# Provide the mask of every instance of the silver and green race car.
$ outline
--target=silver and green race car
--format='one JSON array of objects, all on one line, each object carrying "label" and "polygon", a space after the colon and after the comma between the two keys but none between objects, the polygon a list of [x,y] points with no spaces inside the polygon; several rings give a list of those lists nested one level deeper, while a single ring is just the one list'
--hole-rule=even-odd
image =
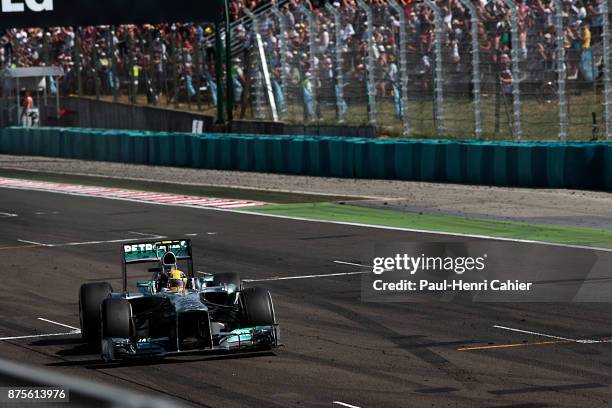
[{"label": "silver and green race car", "polygon": [[[101,356],[106,361],[133,357],[160,356],[216,350],[249,350],[270,349],[279,346],[279,326],[276,322],[272,298],[268,290],[261,287],[244,288],[238,275],[234,273],[203,274],[198,276],[194,273],[191,242],[187,240],[166,240],[122,245],[123,292],[113,293],[111,285],[105,282],[85,283],[79,289],[79,309],[81,333],[84,340],[91,343],[101,342]],[[147,269],[152,275],[151,280],[137,282],[138,293],[128,291],[127,266],[139,263],[155,263],[157,266]],[[179,261],[187,266],[180,287],[168,286],[168,271],[178,269]]]}]

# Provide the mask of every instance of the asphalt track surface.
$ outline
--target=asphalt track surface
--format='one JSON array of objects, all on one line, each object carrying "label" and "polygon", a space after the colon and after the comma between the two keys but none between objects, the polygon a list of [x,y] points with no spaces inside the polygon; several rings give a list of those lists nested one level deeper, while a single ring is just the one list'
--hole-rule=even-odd
[{"label": "asphalt track surface", "polygon": [[[360,302],[360,275],[264,282],[273,294],[285,346],[270,353],[186,356],[127,364],[102,364],[96,351],[81,343],[77,334],[0,341],[0,356],[88,379],[113,384],[151,394],[162,393],[185,404],[200,407],[340,407],[335,401],[359,407],[502,407],[525,408],[570,406],[593,407],[612,405],[612,343],[589,344],[570,342],[494,328],[498,325],[571,338],[604,338],[612,336],[611,304],[532,304],[370,303]],[[237,271],[244,278],[256,279],[272,277],[353,272],[365,269],[332,261],[361,262],[361,254],[377,242],[404,241],[446,241],[460,239],[388,230],[270,218],[232,213],[28,191],[0,189],[0,211],[17,215],[0,214],[0,250],[2,290],[0,297],[0,337],[61,333],[71,330],[38,318],[78,327],[77,291],[82,282],[105,280],[120,288],[120,244],[97,241],[146,238],[146,234],[180,238],[192,233],[196,268],[205,271]],[[561,251],[582,251],[578,249],[541,246],[542,257],[554,257]],[[464,346],[515,344],[519,346],[459,351]],[[59,245],[42,246],[24,241]]]}]

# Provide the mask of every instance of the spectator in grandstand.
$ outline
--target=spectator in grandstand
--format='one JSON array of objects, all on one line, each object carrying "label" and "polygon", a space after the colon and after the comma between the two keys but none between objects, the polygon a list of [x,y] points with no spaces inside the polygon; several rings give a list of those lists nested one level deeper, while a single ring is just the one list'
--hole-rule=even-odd
[{"label": "spectator in grandstand", "polygon": [[580,38],[582,41],[581,47],[583,50],[588,49],[591,47],[591,43],[592,35],[590,29],[589,24],[586,20],[582,23],[582,27],[580,33]]},{"label": "spectator in grandstand", "polygon": [[564,46],[566,49],[566,53],[568,64],[568,79],[572,80],[577,79],[579,71],[580,52],[581,44],[579,28],[580,28],[580,21],[575,21],[570,26],[565,28],[564,33]]},{"label": "spectator in grandstand", "polygon": [[504,99],[508,98],[512,98],[513,84],[514,80],[511,69],[511,64],[510,57],[506,54],[502,54],[500,58],[500,71],[499,78],[502,88],[502,92]]},{"label": "spectator in grandstand", "polygon": [[553,69],[556,56],[556,45],[551,34],[547,32],[544,36],[544,43],[537,44],[538,50],[542,65],[542,70],[544,71]]}]

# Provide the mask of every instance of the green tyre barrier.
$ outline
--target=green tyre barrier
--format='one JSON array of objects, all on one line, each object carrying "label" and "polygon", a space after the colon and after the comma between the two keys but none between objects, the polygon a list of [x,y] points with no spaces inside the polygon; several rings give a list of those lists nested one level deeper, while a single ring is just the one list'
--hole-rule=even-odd
[{"label": "green tyre barrier", "polygon": [[202,139],[200,135],[196,135],[189,139],[189,147],[190,159],[191,167],[202,168],[203,166],[204,155]]},{"label": "green tyre barrier", "polygon": [[197,135],[193,134],[68,128],[36,128],[9,127],[0,129],[0,152],[6,154],[43,156],[169,166],[186,166],[200,168],[281,173],[352,178],[392,179],[505,186],[612,190],[612,144],[608,142],[574,142],[570,143],[548,142],[506,142],[411,140],[381,140],[331,137],[220,135],[213,134]]},{"label": "green tyre barrier", "polygon": [[343,139],[329,138],[327,141],[327,153],[329,160],[329,176],[334,177],[347,177],[351,178],[354,177],[354,150],[352,141],[344,140]]},{"label": "green tyre barrier", "polygon": [[306,142],[301,138],[292,138],[289,142],[288,152],[288,156],[287,173],[299,175],[300,174],[307,174],[307,168],[306,163],[310,160],[306,156],[307,151],[305,147]]},{"label": "green tyre barrier", "polygon": [[549,149],[547,147],[540,145],[536,145],[531,148],[532,172],[532,187],[549,187],[548,170],[548,153]]},{"label": "green tyre barrier", "polygon": [[491,145],[492,153],[492,164],[493,168],[492,179],[492,184],[500,186],[509,186],[510,173],[509,162],[508,158],[510,153],[508,148],[505,146],[495,145]]},{"label": "green tyre barrier", "polygon": [[253,170],[257,172],[270,172],[268,157],[269,157],[268,150],[268,146],[265,142],[265,138],[254,138],[255,143],[254,146],[254,156]]},{"label": "green tyre barrier", "polygon": [[467,151],[468,147],[464,144],[460,143],[449,143],[444,145],[445,153],[445,161],[446,175],[448,182],[457,183],[465,182],[467,179],[467,164],[465,158],[467,155]]},{"label": "green tyre barrier", "polygon": [[437,182],[445,180],[445,168],[441,164],[446,162],[444,145],[439,143],[427,143],[419,142],[420,150],[420,173],[419,180],[429,182]]},{"label": "green tyre barrier", "polygon": [[107,136],[108,150],[108,154],[105,159],[107,161],[120,162],[122,155],[122,139],[126,136],[115,134],[110,134]]},{"label": "green tyre barrier", "polygon": [[591,145],[581,146],[571,145],[566,147],[566,153],[564,165],[562,170],[564,173],[564,180],[563,187],[580,189],[581,188],[595,189],[600,188],[605,185],[606,172],[599,169],[605,169],[605,155],[606,145]]},{"label": "green tyre barrier", "polygon": [[156,134],[151,134],[146,136],[146,141],[148,148],[148,165],[160,165],[161,163],[160,140],[164,137]]},{"label": "green tyre barrier", "polygon": [[254,166],[254,146],[255,142],[252,138],[244,137],[237,137],[235,140],[236,147],[236,152],[237,170],[244,171],[249,171],[253,170]]},{"label": "green tyre barrier", "polygon": [[220,141],[220,137],[213,135],[208,135],[202,140],[204,143],[205,158],[203,167],[209,169],[220,169],[220,158],[221,152]]},{"label": "green tyre barrier", "polygon": [[218,168],[222,170],[232,170],[238,167],[237,159],[237,155],[233,152],[237,151],[237,147],[233,137],[229,136],[230,137],[223,137],[219,138],[218,144],[218,148],[220,151],[220,155],[218,164]]},{"label": "green tyre barrier", "polygon": [[149,162],[148,151],[149,153],[149,142],[148,144],[149,136],[146,134],[141,134],[133,136],[134,161],[134,163],[139,164],[148,164]]},{"label": "green tyre barrier", "polygon": [[59,157],[60,146],[59,141],[59,130],[47,128],[44,128],[41,135],[43,152],[44,150],[44,154],[53,157]]},{"label": "green tyre barrier", "polygon": [[172,166],[174,163],[174,138],[168,135],[164,135],[160,138],[159,143],[160,165],[165,166]]},{"label": "green tyre barrier", "polygon": [[603,175],[603,183],[604,189],[608,190],[612,190],[612,145],[606,145],[608,146],[603,146],[602,151],[602,157],[603,167],[602,171]]},{"label": "green tyre barrier", "polygon": [[467,144],[466,156],[464,156],[464,160],[467,166],[467,178],[461,181],[461,182],[469,184],[480,184],[482,179],[483,158],[485,153],[482,145]]},{"label": "green tyre barrier", "polygon": [[23,155],[31,154],[29,149],[31,145],[30,140],[30,135],[28,131],[28,129],[23,129],[19,132],[17,132],[17,145],[16,143],[18,155],[19,154],[25,154]]},{"label": "green tyre barrier", "polygon": [[555,188],[562,188],[565,184],[565,176],[566,154],[567,147],[563,145],[546,147],[546,175],[545,180],[547,181],[542,180],[546,187]]},{"label": "green tyre barrier", "polygon": [[175,136],[168,136],[174,140],[174,156],[173,165],[178,166],[184,167],[191,166],[191,162],[190,141],[195,135],[180,134]]},{"label": "green tyre barrier", "polygon": [[134,136],[128,134],[121,137],[120,144],[120,152],[119,161],[125,163],[135,163],[134,140]]},{"label": "green tyre barrier", "polygon": [[[305,142],[306,155],[305,156],[307,160],[305,164],[306,164],[306,174],[313,176],[318,176],[327,175],[323,173],[323,168],[324,164],[322,163],[323,159],[321,156],[320,146],[321,148],[321,142],[314,138],[308,138]],[[328,162],[326,167],[329,167]]]},{"label": "green tyre barrier", "polygon": [[529,187],[534,185],[533,171],[532,160],[532,149],[528,146],[518,146],[517,149],[516,170],[517,178],[517,185],[521,187]]},{"label": "green tyre barrier", "polygon": [[269,153],[270,169],[269,171],[277,173],[288,173],[288,166],[286,162],[287,158],[287,153],[289,149],[290,140],[288,139],[276,137],[271,137],[269,138],[262,138],[261,141],[267,145],[267,150]]},{"label": "green tyre barrier", "polygon": [[[386,143],[382,142],[375,142],[373,143],[368,143],[364,144],[364,150],[365,158],[363,162],[365,166],[363,176],[367,178],[378,179],[385,179],[385,169],[387,165],[385,154],[385,147]],[[388,164],[393,167],[393,162]],[[394,156],[392,154],[391,159],[393,160]]]},{"label": "green tyre barrier", "polygon": [[42,146],[41,133],[41,128],[30,128],[29,131],[31,139],[30,154],[37,156],[44,155]]}]

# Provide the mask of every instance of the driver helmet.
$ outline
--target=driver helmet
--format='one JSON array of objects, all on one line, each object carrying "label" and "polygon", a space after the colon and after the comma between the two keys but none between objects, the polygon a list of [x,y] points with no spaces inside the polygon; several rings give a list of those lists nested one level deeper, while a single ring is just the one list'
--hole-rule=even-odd
[{"label": "driver helmet", "polygon": [[170,274],[168,281],[168,290],[173,291],[183,291],[185,288],[185,283],[186,279],[184,277],[184,273],[178,269],[173,269]]}]

